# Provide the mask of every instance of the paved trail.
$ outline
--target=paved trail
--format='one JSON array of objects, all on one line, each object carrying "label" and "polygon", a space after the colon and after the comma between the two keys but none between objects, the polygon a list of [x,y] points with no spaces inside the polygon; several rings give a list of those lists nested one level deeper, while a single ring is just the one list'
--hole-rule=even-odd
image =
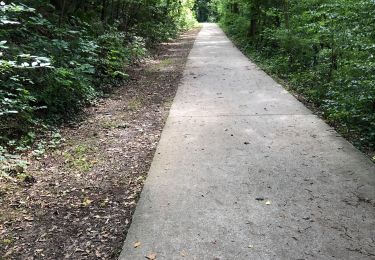
[{"label": "paved trail", "polygon": [[[151,252],[157,253],[157,259],[221,259],[375,259],[375,167],[372,163],[244,56],[233,45],[216,24],[205,24],[189,57],[183,79],[174,102],[144,188],[120,259],[144,259]],[[140,241],[142,246],[134,248],[135,241]]]}]

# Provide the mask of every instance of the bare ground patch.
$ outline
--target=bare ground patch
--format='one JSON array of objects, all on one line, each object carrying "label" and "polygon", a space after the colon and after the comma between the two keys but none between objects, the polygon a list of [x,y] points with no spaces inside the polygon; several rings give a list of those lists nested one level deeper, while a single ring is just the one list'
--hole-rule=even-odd
[{"label": "bare ground patch", "polygon": [[158,142],[189,53],[199,28],[182,35],[178,40],[163,44],[159,48],[157,58],[151,59],[129,72],[130,78],[129,82],[116,90],[107,98],[102,100],[95,106],[88,108],[84,119],[75,125],[61,129],[65,142],[56,150],[47,152],[42,160],[33,160],[27,172],[28,177],[18,181],[0,179],[0,259],[115,259],[119,254],[134,210]]}]

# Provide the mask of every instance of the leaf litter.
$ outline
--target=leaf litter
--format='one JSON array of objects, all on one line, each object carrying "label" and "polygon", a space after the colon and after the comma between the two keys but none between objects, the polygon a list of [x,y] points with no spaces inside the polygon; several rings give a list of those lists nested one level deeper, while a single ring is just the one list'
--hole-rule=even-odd
[{"label": "leaf litter", "polygon": [[[27,173],[35,181],[28,183],[6,179],[0,179],[0,255],[7,259],[117,259],[122,247],[137,202],[141,191],[174,96],[183,71],[186,60],[199,29],[195,29],[185,34],[179,39],[172,42],[161,44],[154,56],[128,72],[130,80],[93,106],[86,109],[79,119],[60,129],[65,141],[60,147],[48,151],[41,158],[31,160]],[[163,64],[163,59],[170,59],[166,68],[156,64]],[[149,254],[150,259],[156,259],[156,255]]]}]

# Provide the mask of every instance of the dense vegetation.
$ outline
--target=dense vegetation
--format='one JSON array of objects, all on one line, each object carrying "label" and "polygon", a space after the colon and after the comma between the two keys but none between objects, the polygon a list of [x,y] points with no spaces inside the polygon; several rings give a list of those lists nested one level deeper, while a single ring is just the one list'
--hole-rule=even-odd
[{"label": "dense vegetation", "polygon": [[225,30],[245,52],[271,72],[287,82],[294,90],[303,95],[323,112],[324,117],[357,145],[371,150],[375,148],[375,18],[375,2],[371,0],[285,0],[279,1],[263,0],[92,0],[14,0],[0,3],[0,155],[15,149],[26,149],[40,130],[51,124],[71,117],[84,106],[123,81],[127,77],[126,68],[137,62],[146,55],[148,49],[160,42],[177,35],[179,31],[191,26],[195,20],[191,10],[195,9],[198,21],[219,21]]},{"label": "dense vegetation", "polygon": [[173,1],[169,0],[20,0],[0,3],[0,144],[0,159],[5,150],[24,149],[35,138],[35,133],[47,125],[70,117],[82,107],[121,82],[126,76],[126,67],[138,61],[146,54],[147,49],[160,42],[176,36],[179,31],[192,26],[195,20],[191,11],[195,2],[191,0]]},{"label": "dense vegetation", "polygon": [[375,2],[371,0],[284,0],[280,1],[262,0],[213,0],[208,2],[217,8],[221,24],[225,30],[250,57],[264,65],[265,69],[287,81],[292,88],[303,95],[323,112],[324,117],[343,134],[353,140],[357,146],[375,149],[375,14]]},{"label": "dense vegetation", "polygon": [[216,22],[218,17],[217,7],[217,3],[216,1],[204,0],[196,0],[194,6],[196,17],[199,23],[200,22]]}]

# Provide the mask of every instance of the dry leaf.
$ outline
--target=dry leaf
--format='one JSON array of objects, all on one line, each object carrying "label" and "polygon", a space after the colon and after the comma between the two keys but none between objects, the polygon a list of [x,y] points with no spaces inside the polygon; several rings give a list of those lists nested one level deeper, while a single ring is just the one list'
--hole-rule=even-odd
[{"label": "dry leaf", "polygon": [[86,207],[92,203],[92,200],[88,199],[89,198],[84,198],[83,202],[82,203],[83,206]]},{"label": "dry leaf", "polygon": [[155,253],[151,253],[146,256],[146,258],[150,260],[155,260],[157,256],[157,254]]},{"label": "dry leaf", "polygon": [[272,201],[268,200],[264,203],[267,205],[271,205],[271,202]]},{"label": "dry leaf", "polygon": [[184,257],[188,255],[186,251],[184,250],[183,249],[180,253],[181,256]]},{"label": "dry leaf", "polygon": [[140,247],[141,243],[141,242],[138,241],[134,243],[134,248],[136,248]]},{"label": "dry leaf", "polygon": [[25,220],[30,222],[34,220],[34,218],[32,217],[25,216],[24,219]]}]

